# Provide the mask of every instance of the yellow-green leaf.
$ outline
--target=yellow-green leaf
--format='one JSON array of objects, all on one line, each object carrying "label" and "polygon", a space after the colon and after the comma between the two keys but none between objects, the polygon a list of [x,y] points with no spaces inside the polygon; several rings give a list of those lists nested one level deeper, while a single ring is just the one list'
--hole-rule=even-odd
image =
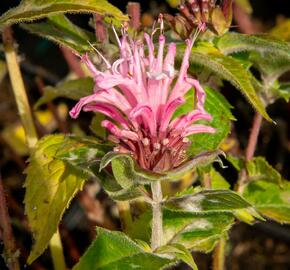
[{"label": "yellow-green leaf", "polygon": [[25,184],[26,192],[24,201],[25,205],[25,210],[35,241],[32,250],[28,259],[29,264],[42,254],[46,248],[50,239],[56,231],[58,225],[65,210],[68,206],[71,200],[82,187],[87,177],[81,170],[78,170],[61,160],[55,158],[58,152],[75,148],[81,144],[62,135],[50,135],[39,141],[29,160],[29,165],[25,172],[27,176]]},{"label": "yellow-green leaf", "polygon": [[98,13],[98,14],[111,16],[121,21],[128,20],[128,17],[123,14],[120,10],[109,3],[105,0],[84,0],[80,1],[76,0],[60,0],[56,1],[46,0],[22,0],[20,4],[16,7],[9,10],[4,14],[0,18],[0,26],[18,23],[31,21],[43,18],[52,15],[63,13]]}]

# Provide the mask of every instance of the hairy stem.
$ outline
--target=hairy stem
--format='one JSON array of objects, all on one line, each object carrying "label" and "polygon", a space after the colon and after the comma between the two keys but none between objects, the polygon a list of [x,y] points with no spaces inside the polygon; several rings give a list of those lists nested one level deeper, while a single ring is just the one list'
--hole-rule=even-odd
[{"label": "hairy stem", "polygon": [[15,241],[13,235],[9,217],[8,209],[7,208],[7,204],[4,192],[4,188],[2,184],[1,174],[0,177],[0,229],[2,233],[2,235],[4,246],[4,258],[6,262],[9,269],[10,270],[20,270],[17,253],[15,245]]},{"label": "hairy stem", "polygon": [[161,205],[162,199],[162,192],[161,183],[160,181],[156,181],[151,184],[152,196],[153,200],[152,205],[152,214],[153,212],[152,219],[152,228],[151,243],[151,247],[153,251],[162,245],[163,231],[163,224],[162,209]]},{"label": "hairy stem", "polygon": [[[259,113],[256,113],[253,120],[253,123],[249,138],[248,143],[246,150],[245,159],[246,162],[250,161],[253,158],[255,151],[262,122],[263,118]],[[243,168],[240,174],[237,191],[241,193],[243,192],[245,185],[247,182],[247,172],[245,168]]]},{"label": "hairy stem", "polygon": [[[36,144],[38,140],[38,138],[31,111],[26,93],[22,76],[17,58],[17,54],[14,48],[14,42],[12,33],[11,28],[7,27],[3,32],[3,39],[4,49],[8,70],[18,110],[24,130],[25,130],[26,140],[30,151],[32,151]],[[54,269],[61,270],[65,270],[64,256],[59,256],[60,252],[62,252],[61,242],[60,239],[56,246],[54,239],[59,238],[57,231],[50,242],[50,248],[52,251],[52,257],[54,265],[58,266]],[[62,263],[59,261],[62,260]]]},{"label": "hairy stem", "polygon": [[213,255],[213,265],[212,269],[215,270],[224,270],[225,264],[225,251],[226,241],[225,239],[221,239],[218,244],[215,248]]}]

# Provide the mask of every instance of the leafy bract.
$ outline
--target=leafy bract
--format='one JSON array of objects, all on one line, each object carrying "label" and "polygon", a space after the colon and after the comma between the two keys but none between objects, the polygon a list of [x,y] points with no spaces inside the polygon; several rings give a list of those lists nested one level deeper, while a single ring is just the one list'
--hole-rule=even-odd
[{"label": "leafy bract", "polygon": [[93,34],[79,27],[71,22],[66,16],[62,15],[57,15],[53,16],[50,16],[46,22],[35,23],[31,24],[21,24],[22,28],[34,34],[40,35],[40,36],[48,39],[61,45],[69,48],[81,54],[82,54],[93,49],[89,44],[89,42],[94,44],[95,38]]},{"label": "leafy bract", "polygon": [[37,108],[42,105],[47,103],[59,97],[67,98],[69,99],[76,100],[76,101],[85,96],[92,94],[94,85],[93,79],[89,77],[85,78],[83,78],[72,80],[62,82],[58,85],[55,87],[51,87],[49,86],[44,88],[44,94],[37,102],[34,107]]},{"label": "leafy bract", "polygon": [[16,7],[9,10],[0,17],[0,26],[23,22],[31,21],[53,15],[64,13],[98,13],[98,14],[111,16],[121,21],[128,20],[127,16],[123,15],[121,11],[109,3],[105,0],[84,0],[80,1],[74,0],[60,0],[56,1],[46,0],[22,0],[20,4]]},{"label": "leafy bract", "polygon": [[260,180],[251,182],[244,188],[243,196],[257,208],[261,214],[262,214],[266,217],[274,220],[281,223],[290,223],[290,185],[288,181],[283,181],[283,189],[278,184],[273,182],[268,182],[266,178],[265,180]]},{"label": "leafy bract", "polygon": [[74,268],[72,270],[132,270],[130,269],[155,270],[162,269],[166,266],[169,266],[173,261],[167,258],[151,253],[145,251],[122,232],[114,232],[99,228],[97,230],[98,236]]},{"label": "leafy bract", "polygon": [[[231,127],[230,121],[235,119],[232,114],[231,111],[232,106],[228,102],[219,92],[208,87],[205,87],[206,97],[205,105],[205,109],[214,119],[210,122],[204,122],[204,124],[208,125],[216,129],[215,134],[198,134],[190,136],[189,138],[192,142],[189,151],[190,155],[195,155],[205,151],[212,151],[217,149],[224,138],[229,134]],[[176,116],[190,112],[193,108],[193,98],[192,91],[189,91],[186,95],[186,100],[185,104],[180,107],[176,112]]]},{"label": "leafy bract", "polygon": [[[25,172],[27,176],[25,183],[26,190],[24,202],[25,204],[25,210],[35,241],[30,255],[28,259],[28,263],[32,263],[37,257],[41,255],[47,246],[50,239],[57,229],[58,224],[65,210],[74,196],[82,187],[88,175],[85,171],[70,165],[56,156],[61,155],[72,150],[83,148],[87,143],[83,140],[63,135],[49,135],[38,142],[35,149],[31,155],[29,160],[29,164]],[[96,150],[93,155],[99,155]],[[103,151],[99,151],[101,156]]]},{"label": "leafy bract", "polygon": [[213,151],[211,152],[206,152],[199,155],[182,164],[176,168],[169,171],[163,172],[157,172],[146,170],[140,167],[136,162],[130,155],[112,152],[107,153],[103,158],[100,165],[100,171],[111,163],[112,163],[112,168],[115,175],[117,181],[121,181],[118,183],[125,188],[131,187],[129,186],[134,183],[146,184],[152,181],[158,181],[167,180],[172,181],[179,180],[188,172],[200,166],[205,166],[217,160],[219,155],[223,153],[220,151]]},{"label": "leafy bract", "polygon": [[207,42],[201,42],[192,49],[191,57],[190,59],[191,63],[196,65],[201,66],[212,72],[222,79],[229,81],[231,83],[244,94],[250,103],[257,111],[263,115],[265,119],[270,120],[270,118],[265,110],[265,109],[252,84],[252,75],[238,60],[223,54],[211,44]]}]

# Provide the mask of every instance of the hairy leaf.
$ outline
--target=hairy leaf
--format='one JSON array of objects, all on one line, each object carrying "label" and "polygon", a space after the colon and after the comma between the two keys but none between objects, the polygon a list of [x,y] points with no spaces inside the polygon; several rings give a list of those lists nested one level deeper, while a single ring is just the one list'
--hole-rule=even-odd
[{"label": "hairy leaf", "polygon": [[22,0],[20,4],[16,7],[9,10],[4,14],[0,18],[0,25],[7,25],[21,22],[25,22],[43,18],[52,15],[63,13],[99,13],[97,14],[112,16],[121,21],[128,20],[127,16],[123,15],[121,11],[109,3],[105,0],[84,0],[80,1],[74,0],[60,0],[56,1],[46,0]]},{"label": "hairy leaf", "polygon": [[264,157],[255,157],[250,161],[246,163],[246,166],[249,178],[249,181],[254,181],[261,180],[276,183],[274,184],[282,185],[282,178],[279,172],[274,169],[265,159]]},{"label": "hairy leaf", "polygon": [[214,189],[230,189],[230,185],[224,178],[221,174],[212,167],[210,169],[209,176],[211,180],[211,187]]},{"label": "hairy leaf", "polygon": [[[224,236],[234,223],[234,218],[232,214],[223,212],[219,213],[219,214],[211,212],[201,213],[188,212],[176,211],[165,208],[163,211],[163,228],[164,232],[163,239],[163,244],[165,245],[169,243],[172,244],[176,243],[183,245],[188,249],[196,251],[206,252],[210,252],[218,241]],[[152,212],[150,211],[142,215],[139,219],[135,221],[129,233],[133,238],[141,239],[148,242],[150,241]]]},{"label": "hairy leaf", "polygon": [[247,51],[258,52],[262,54],[269,53],[273,54],[278,58],[286,58],[289,62],[290,58],[290,44],[281,40],[279,40],[273,37],[265,35],[249,35],[236,33],[228,33],[223,36],[217,40],[217,46],[220,51],[225,54],[229,54],[243,51]]},{"label": "hairy leaf", "polygon": [[181,260],[187,264],[194,270],[198,270],[196,263],[195,263],[191,254],[188,249],[186,249],[183,245],[174,243],[176,244],[171,244],[158,248],[157,253],[164,254],[169,254],[169,255],[173,254],[174,257]]},{"label": "hairy leaf", "polygon": [[212,72],[222,79],[229,81],[231,83],[244,94],[250,103],[257,111],[263,115],[265,119],[270,120],[270,118],[265,110],[264,106],[258,96],[252,84],[252,75],[238,60],[231,57],[223,54],[209,43],[201,42],[193,48],[190,59],[192,64],[195,64],[203,67]]},{"label": "hairy leaf", "polygon": [[60,84],[55,87],[51,87],[49,86],[44,88],[44,94],[37,102],[34,106],[34,108],[38,108],[38,107],[51,101],[59,97],[67,98],[70,99],[78,101],[82,97],[90,95],[93,91],[94,85],[93,79],[89,77],[85,78],[84,78],[66,81],[60,83]]},{"label": "hairy leaf", "polygon": [[25,184],[26,190],[24,202],[25,204],[25,210],[35,241],[30,255],[28,259],[28,263],[32,263],[35,259],[41,255],[47,246],[50,239],[57,229],[58,224],[65,210],[68,206],[71,200],[82,187],[88,175],[68,165],[66,162],[56,158],[56,155],[68,150],[83,146],[83,143],[62,135],[50,135],[39,141],[29,160],[29,164],[25,172],[27,176]]},{"label": "hairy leaf", "polygon": [[95,38],[93,34],[87,31],[82,29],[76,25],[71,22],[66,16],[62,15],[57,15],[53,16],[50,16],[46,22],[35,23],[31,24],[22,24],[21,27],[28,31],[32,33],[48,39],[58,44],[69,48],[81,54],[92,50],[91,45],[90,47],[89,43],[95,43]]},{"label": "hairy leaf", "polygon": [[165,266],[169,266],[174,261],[156,254],[150,253],[145,251],[122,232],[114,232],[99,228],[97,230],[98,234],[95,240],[73,269],[74,270],[128,270],[132,269],[153,270],[163,269]]},{"label": "hairy leaf", "polygon": [[248,185],[247,185],[242,195],[258,209],[260,213],[266,217],[274,220],[281,223],[290,223],[290,185],[288,181],[283,181],[283,189],[276,183],[267,181],[267,179],[250,182]]}]

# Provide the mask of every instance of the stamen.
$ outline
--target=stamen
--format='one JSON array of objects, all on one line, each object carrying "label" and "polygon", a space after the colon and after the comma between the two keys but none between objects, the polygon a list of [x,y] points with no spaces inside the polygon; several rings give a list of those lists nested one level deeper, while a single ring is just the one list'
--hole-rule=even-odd
[{"label": "stamen", "polygon": [[160,150],[161,146],[160,143],[154,143],[154,145],[153,146],[155,150]]},{"label": "stamen", "polygon": [[188,143],[189,141],[189,139],[185,137],[185,138],[182,139],[183,144],[184,143]]},{"label": "stamen", "polygon": [[143,140],[142,138],[142,142],[144,146],[148,146],[150,142],[148,138],[144,138]]},{"label": "stamen", "polygon": [[107,59],[102,55],[100,51],[95,48],[90,42],[91,41],[88,41],[89,45],[94,49],[94,51],[98,52],[97,53],[102,59],[105,63],[108,69],[112,68],[111,67],[111,65]]},{"label": "stamen", "polygon": [[169,139],[168,138],[164,138],[166,139],[163,139],[162,143],[164,146],[168,144],[169,143]]},{"label": "stamen", "polygon": [[112,27],[112,28],[117,41],[119,47],[121,50],[121,42],[115,28],[113,24]]}]

